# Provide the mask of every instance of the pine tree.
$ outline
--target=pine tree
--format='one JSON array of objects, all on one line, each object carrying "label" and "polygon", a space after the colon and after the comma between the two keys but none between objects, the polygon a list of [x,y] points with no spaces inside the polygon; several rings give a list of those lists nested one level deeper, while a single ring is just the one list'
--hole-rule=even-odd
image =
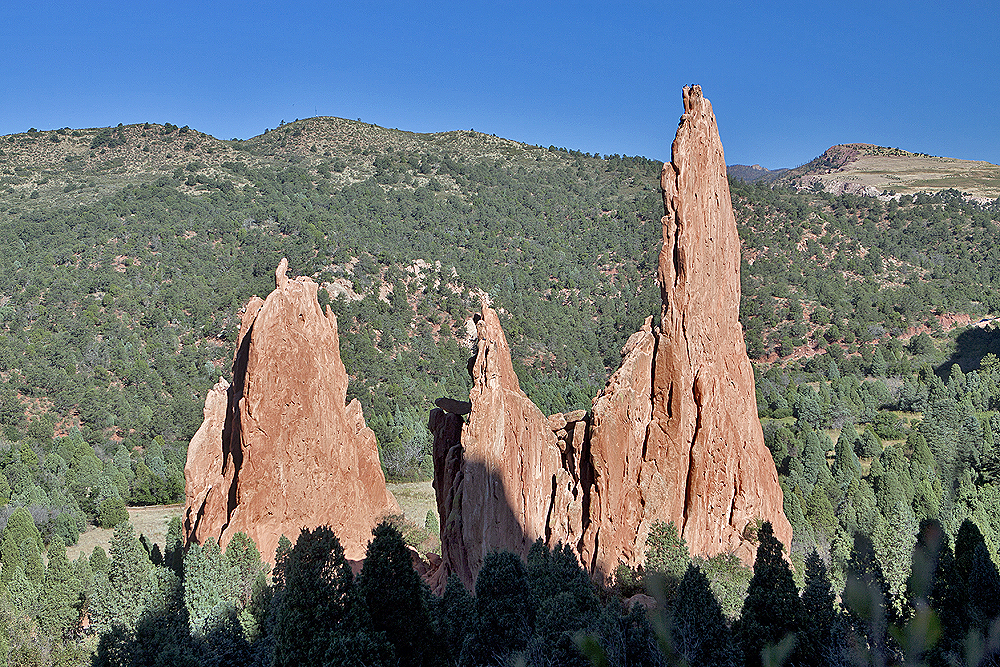
[{"label": "pine tree", "polygon": [[284,588],[284,572],[288,554],[290,553],[293,547],[290,540],[285,535],[281,535],[275,553],[274,568],[272,572],[272,582],[277,589]]},{"label": "pine tree", "polygon": [[727,667],[738,663],[738,653],[727,626],[720,605],[711,591],[708,580],[700,568],[692,564],[688,568],[677,589],[676,600],[668,621],[669,637],[673,651],[689,664],[710,667]]},{"label": "pine tree", "polygon": [[338,538],[328,526],[321,526],[313,530],[303,528],[294,546],[282,560],[282,587],[278,593],[274,632],[275,643],[273,664],[279,667],[287,665],[326,664],[342,665],[358,664],[358,656],[365,656],[367,665],[383,664],[393,659],[392,646],[371,630],[370,621],[354,586],[353,575]]},{"label": "pine tree", "polygon": [[983,536],[978,527],[971,520],[964,520],[956,537],[955,550],[955,566],[957,574],[963,583],[966,591],[967,608],[966,613],[970,626],[975,627],[983,634],[988,632],[993,619],[1000,615],[1000,574],[995,564],[991,558]]},{"label": "pine tree", "polygon": [[931,608],[940,623],[940,637],[933,646],[928,647],[923,656],[932,666],[942,666],[961,662],[968,623],[965,589],[960,577],[948,536],[939,522],[932,520],[921,521],[913,554],[911,575],[907,583],[907,594],[916,607],[921,600]]},{"label": "pine tree", "polygon": [[266,614],[270,593],[267,583],[267,575],[270,567],[262,561],[260,553],[254,541],[243,532],[237,532],[230,541],[226,548],[224,559],[232,580],[231,588],[233,592],[235,609],[244,635],[248,640],[254,639],[259,633]]},{"label": "pine tree", "polygon": [[835,482],[842,491],[847,489],[851,481],[861,476],[860,463],[854,450],[857,437],[853,425],[847,424],[843,428],[840,436],[834,448],[835,456],[832,472]]},{"label": "pine tree", "polygon": [[120,626],[129,630],[134,629],[143,611],[153,596],[155,587],[150,572],[152,567],[147,554],[139,542],[130,523],[124,522],[116,527],[110,546],[110,559],[105,572],[99,572],[95,566],[95,592],[93,622],[101,632]]},{"label": "pine tree", "polygon": [[475,616],[475,603],[473,597],[455,574],[451,574],[448,578],[443,596],[432,601],[434,612],[432,616],[437,632],[442,638],[446,646],[452,665],[457,663],[463,646],[469,634],[473,631]]},{"label": "pine tree", "polygon": [[803,629],[799,636],[800,654],[804,660],[803,664],[817,666],[831,664],[830,655],[834,648],[834,634],[836,619],[835,596],[825,565],[815,549],[806,557],[805,586],[801,597],[803,609]]},{"label": "pine tree", "polygon": [[183,598],[187,613],[190,632],[195,637],[202,637],[222,623],[233,609],[233,578],[224,560],[217,544],[212,538],[201,545],[192,544],[184,558]]},{"label": "pine tree", "polygon": [[10,576],[5,573],[12,572],[19,564],[23,569],[25,577],[34,584],[41,584],[44,574],[44,567],[41,556],[43,548],[41,535],[28,511],[23,508],[17,508],[9,518],[6,526],[0,536],[0,558],[5,566],[0,571],[0,581],[6,582]]},{"label": "pine tree", "polygon": [[52,637],[59,637],[67,633],[77,622],[79,618],[78,602],[79,598],[75,589],[73,572],[67,558],[65,545],[59,537],[55,536],[50,543],[48,552],[49,560],[39,598],[38,624],[42,631]]},{"label": "pine tree", "polygon": [[184,547],[182,533],[182,523],[179,517],[175,516],[169,521],[167,534],[165,539],[164,556],[164,565],[170,568],[179,576],[183,576]]},{"label": "pine tree", "polygon": [[870,458],[874,459],[880,455],[882,451],[882,442],[874,432],[867,427],[863,432],[856,447],[856,452],[859,457],[864,458]]},{"label": "pine tree", "polygon": [[833,507],[826,492],[822,486],[818,484],[813,487],[812,492],[806,502],[806,516],[812,526],[830,536],[837,526],[837,521]]},{"label": "pine tree", "polygon": [[855,661],[871,661],[875,664],[881,664],[899,652],[888,633],[889,624],[892,620],[887,613],[888,587],[871,540],[861,533],[855,533],[848,566],[845,587],[841,597],[844,602],[846,620],[851,637],[851,645],[856,653],[853,657]]},{"label": "pine tree", "polygon": [[525,567],[519,557],[509,552],[490,553],[486,556],[476,581],[475,592],[475,605],[476,615],[473,634],[462,653],[461,664],[466,667],[504,662],[514,653],[525,649],[533,633],[536,609],[534,600],[531,594]]},{"label": "pine tree", "polygon": [[434,664],[442,661],[441,649],[431,629],[431,622],[421,579],[413,567],[411,553],[398,529],[386,521],[373,528],[374,539],[368,545],[365,561],[357,582],[357,589],[368,610],[374,631],[383,632],[394,648],[398,664],[403,667],[415,667]]},{"label": "pine tree", "polygon": [[531,594],[537,604],[535,635],[530,648],[530,656],[541,656],[560,664],[586,664],[585,658],[576,645],[573,637],[589,628],[595,623],[600,611],[600,604],[589,576],[582,568],[576,555],[570,546],[559,543],[551,550],[538,538],[529,551],[527,565],[527,571]]},{"label": "pine tree", "polygon": [[783,556],[783,546],[774,535],[770,522],[764,522],[758,534],[760,540],[754,566],[754,573],[749,585],[740,620],[739,639],[746,666],[757,667],[761,665],[761,651],[768,646],[775,646],[789,635],[797,635],[802,625],[802,606],[790,567]]},{"label": "pine tree", "polygon": [[644,564],[647,580],[646,585],[662,586],[664,599],[669,602],[673,599],[674,592],[690,563],[689,551],[685,540],[680,535],[673,521],[668,523],[660,522],[653,523],[647,538]]}]

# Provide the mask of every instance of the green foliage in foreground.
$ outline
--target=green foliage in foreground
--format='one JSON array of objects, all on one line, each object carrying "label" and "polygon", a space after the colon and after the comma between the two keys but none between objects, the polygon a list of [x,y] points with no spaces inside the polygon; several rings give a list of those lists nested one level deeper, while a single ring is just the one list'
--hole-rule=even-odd
[{"label": "green foliage in foreground", "polygon": [[996,633],[1000,578],[977,525],[966,521],[953,541],[937,521],[924,521],[915,536],[904,604],[898,607],[890,599],[883,566],[866,537],[856,536],[843,588],[834,589],[822,558],[814,550],[806,560],[804,587],[797,587],[782,547],[766,522],[760,527],[757,557],[739,614],[727,618],[714,591],[712,569],[690,555],[666,525],[656,528],[688,566],[668,597],[662,583],[665,572],[648,565],[643,577],[656,605],[649,609],[621,598],[614,589],[596,587],[567,545],[548,549],[538,540],[525,561],[510,553],[488,554],[471,595],[453,576],[441,598],[431,594],[412,568],[410,553],[399,531],[387,523],[375,528],[360,575],[355,577],[333,532],[326,527],[302,531],[295,542],[282,547],[271,584],[253,542],[240,534],[222,551],[213,543],[191,547],[180,576],[144,547],[127,523],[116,529],[109,561],[96,548],[92,558],[69,563],[58,540],[50,547],[44,587],[31,586],[20,568],[0,589],[0,619],[7,665],[144,665],[169,664],[470,665],[820,665],[987,665],[1000,658]]}]

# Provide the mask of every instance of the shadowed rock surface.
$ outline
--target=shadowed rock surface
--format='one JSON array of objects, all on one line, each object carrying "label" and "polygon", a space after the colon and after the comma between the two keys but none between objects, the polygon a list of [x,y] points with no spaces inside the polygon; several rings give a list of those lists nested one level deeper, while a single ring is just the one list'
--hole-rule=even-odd
[{"label": "shadowed rock surface", "polygon": [[383,516],[400,511],[385,484],[373,431],[367,427],[358,400],[345,404],[348,378],[340,357],[336,317],[329,311],[322,313],[317,300],[318,285],[307,277],[287,279],[287,261],[283,259],[276,272],[276,288],[265,300],[255,297],[246,306],[233,366],[233,385],[217,384],[206,399],[205,421],[190,444],[185,469],[186,485],[185,532],[188,543],[214,538],[224,547],[236,532],[244,532],[255,540],[264,559],[270,561],[282,533],[294,542],[301,528],[329,524],[341,540],[348,559],[361,559],[374,527]]},{"label": "shadowed rock surface", "polygon": [[566,426],[565,420],[552,422],[522,392],[511,363],[510,350],[495,311],[485,306],[477,323],[478,334],[477,353],[471,368],[473,384],[470,394],[471,407],[467,424],[458,414],[437,408],[431,412],[429,427],[434,434],[435,481],[441,525],[443,567],[438,569],[441,586],[452,571],[471,589],[486,554],[504,549],[525,557],[531,545],[539,536],[548,543],[560,540],[574,544],[582,534],[582,512],[572,493],[577,484],[565,470],[557,432]]}]

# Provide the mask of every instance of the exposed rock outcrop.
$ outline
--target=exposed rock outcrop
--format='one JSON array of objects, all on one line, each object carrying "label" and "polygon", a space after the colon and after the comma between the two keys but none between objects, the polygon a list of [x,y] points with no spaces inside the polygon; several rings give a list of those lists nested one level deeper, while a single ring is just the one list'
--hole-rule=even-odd
[{"label": "exposed rock outcrop", "polygon": [[659,331],[652,331],[649,324],[631,338],[624,351],[623,363],[595,403],[590,447],[596,478],[591,499],[591,520],[584,555],[593,567],[607,573],[621,561],[634,565],[641,561],[649,528],[654,521],[674,521],[692,552],[708,556],[730,550],[752,564],[756,547],[745,537],[758,519],[771,521],[776,536],[787,545],[791,541],[791,527],[783,513],[783,499],[774,464],[764,442],[756,407],[754,379],[738,317],[740,300],[740,244],[732,207],[721,140],[712,108],[699,86],[683,89],[684,111],[672,149],[672,161],[664,165],[661,176],[665,212],[658,274],[663,300]]},{"label": "exposed rock outcrop", "polygon": [[594,402],[591,423],[582,420],[583,415],[554,415],[547,420],[520,390],[496,313],[483,309],[467,424],[459,414],[434,410],[429,423],[435,438],[435,472],[444,562],[437,574],[439,581],[454,571],[470,586],[485,553],[503,548],[523,555],[534,539],[571,544],[595,575],[609,575],[621,561],[633,567],[642,563],[649,529],[656,521],[674,521],[692,553],[707,556],[731,551],[751,565],[756,551],[750,536],[758,519],[771,521],[777,538],[789,545],[791,537],[775,466],[765,445],[756,407],[754,380],[738,318],[740,297],[740,245],[731,203],[723,151],[711,105],[697,86],[684,89],[684,111],[673,147],[672,162],[664,165],[661,179],[665,211],[658,275],[664,302],[657,327],[650,318],[625,344],[622,364]]},{"label": "exposed rock outcrop", "polygon": [[[473,385],[470,395],[471,408],[467,424],[460,415],[437,408],[431,412],[429,427],[434,434],[435,485],[441,528],[443,566],[436,571],[442,579],[455,572],[470,589],[486,554],[503,549],[525,556],[537,537],[552,543],[558,540],[575,543],[582,534],[582,509],[572,490],[577,486],[563,464],[569,436],[565,419],[549,420],[521,390],[512,366],[509,347],[495,311],[485,306],[477,323],[478,337],[476,356],[471,367]],[[561,440],[556,433],[566,431]]]},{"label": "exposed rock outcrop", "polygon": [[346,405],[348,377],[340,358],[336,316],[321,311],[317,299],[318,285],[307,277],[287,279],[287,261],[283,259],[276,272],[276,289],[264,300],[254,296],[243,314],[238,348],[234,358],[232,387],[220,381],[206,399],[205,421],[190,444],[185,469],[186,484],[185,533],[189,543],[214,538],[224,546],[236,532],[244,532],[256,541],[264,560],[271,560],[282,533],[294,542],[301,528],[329,524],[341,540],[348,559],[362,559],[374,525],[385,515],[400,511],[384,481],[373,431],[367,427],[357,399]]}]

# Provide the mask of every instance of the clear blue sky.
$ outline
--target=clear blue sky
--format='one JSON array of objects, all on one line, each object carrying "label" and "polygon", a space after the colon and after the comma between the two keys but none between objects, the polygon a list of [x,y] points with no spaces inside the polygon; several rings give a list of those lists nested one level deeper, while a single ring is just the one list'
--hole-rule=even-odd
[{"label": "clear blue sky", "polygon": [[996,1],[734,2],[410,2],[357,3],[293,0],[278,2],[41,2],[7,2],[0,18],[0,134],[64,127],[90,127],[149,121],[189,126],[221,138],[248,138],[286,121],[318,115],[358,118],[384,126],[424,132],[469,128],[521,141],[598,152],[666,158],[681,110],[680,89],[686,83],[700,83],[717,111],[728,163],[759,163],[770,168],[801,165],[835,143],[868,142],[932,154],[1000,162],[1000,11]]}]

